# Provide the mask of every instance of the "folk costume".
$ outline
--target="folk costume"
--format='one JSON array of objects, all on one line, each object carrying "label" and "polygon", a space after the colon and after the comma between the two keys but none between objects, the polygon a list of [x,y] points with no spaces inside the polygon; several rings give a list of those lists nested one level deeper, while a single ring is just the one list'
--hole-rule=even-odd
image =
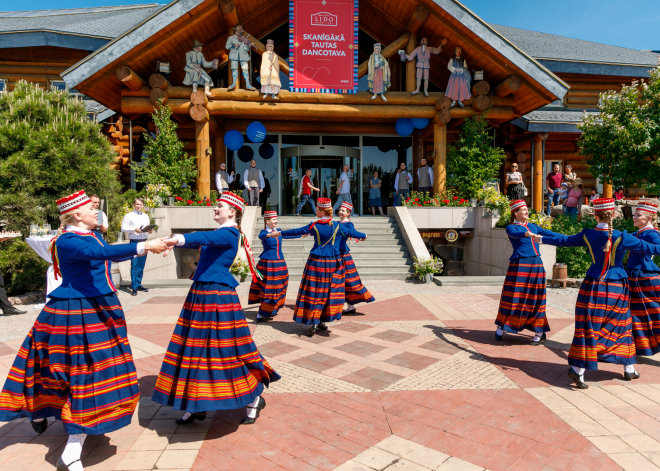
[{"label": "folk costume", "polygon": [[[259,233],[259,238],[262,242],[263,248],[257,268],[259,272],[263,275],[262,279],[253,280],[249,292],[248,304],[260,304],[257,322],[264,318],[271,318],[277,315],[279,309],[284,305],[288,286],[289,275],[288,270],[282,251],[282,237],[267,237],[272,231],[268,226]],[[277,211],[265,211],[264,219],[277,218]]]},{"label": "folk costume", "polygon": [[[638,376],[634,368],[636,354],[632,331],[632,320],[629,307],[629,287],[626,272],[622,264],[626,250],[652,255],[660,255],[660,246],[647,243],[625,232],[611,230],[611,238],[607,223],[599,223],[595,229],[586,229],[573,236],[556,235],[542,238],[543,243],[563,247],[587,247],[592,257],[592,263],[581,286],[576,304],[575,333],[568,357],[568,363],[573,367],[567,372],[580,388],[587,388],[583,378],[584,370],[598,370],[598,360],[623,365],[626,380]],[[593,202],[595,212],[614,210],[615,206],[614,200],[610,198],[602,198]],[[611,244],[609,252],[603,251],[609,240]]]},{"label": "folk costume", "polygon": [[[295,322],[311,326],[309,335],[314,335],[318,326],[319,330],[327,330],[325,323],[340,319],[345,299],[345,270],[339,250],[339,246],[342,236],[365,239],[366,235],[348,227],[344,227],[330,218],[323,218],[301,228],[282,231],[282,237],[299,237],[312,233],[314,237],[314,245],[311,251],[303,273],[295,308],[294,317]],[[318,198],[317,206],[323,209],[331,207],[331,200],[327,198]]]},{"label": "folk costume", "polygon": [[[348,244],[349,237],[347,237],[342,233],[340,233],[341,241],[340,239],[339,250],[344,265],[345,273],[345,298],[348,308],[344,313],[353,313],[357,310],[353,305],[364,302],[370,303],[376,300],[362,283],[349,249]],[[340,222],[342,228],[348,228],[355,230],[352,222],[346,220]],[[350,204],[345,202],[340,206],[351,212],[354,207]]]},{"label": "folk costume", "polygon": [[[507,226],[506,232],[513,249],[499,304],[498,314],[495,323],[498,327],[496,334],[496,340],[501,341],[504,332],[519,333],[524,330],[531,330],[535,335],[532,345],[539,345],[546,337],[545,332],[550,331],[546,313],[546,273],[540,255],[539,245],[531,238],[526,237],[526,232],[548,236],[555,234],[530,222],[520,223],[515,221]],[[510,203],[512,212],[522,207],[526,207],[524,200],[517,200]]]},{"label": "folk costume", "polygon": [[268,38],[266,46],[267,51],[262,56],[262,60],[260,73],[261,87],[261,93],[263,93],[263,99],[266,99],[270,93],[273,99],[279,99],[278,95],[281,89],[279,57],[274,51],[274,41]]},{"label": "folk costume", "polygon": [[432,47],[428,47],[426,40],[422,39],[422,44],[413,50],[413,51],[410,55],[406,54],[404,50],[399,50],[401,61],[412,61],[417,59],[416,68],[416,90],[411,93],[411,95],[415,95],[419,93],[422,79],[424,79],[424,92],[425,96],[428,96],[428,83],[430,75],[430,62],[431,54],[438,55],[443,49],[443,45],[436,48]]},{"label": "folk costume", "polygon": [[210,62],[206,60],[201,50],[202,43],[197,40],[194,40],[192,50],[186,53],[186,64],[184,68],[186,74],[182,83],[187,86],[192,85],[193,89],[196,93],[198,85],[203,85],[205,89],[205,94],[211,97],[210,86],[214,82],[210,76],[204,69],[205,68],[217,67],[217,62],[214,61]]},{"label": "folk costume", "polygon": [[[630,306],[633,324],[633,335],[637,356],[651,356],[660,352],[660,268],[654,263],[653,256],[631,252],[626,267],[630,292]],[[660,245],[660,236],[655,228],[651,224],[637,231],[631,235],[651,244]],[[657,215],[658,206],[646,200],[638,204],[637,209],[645,211]]]},{"label": "folk costume", "polygon": [[[459,55],[457,55],[448,62],[448,69],[451,73],[446,89],[445,96],[449,97],[452,101],[452,108],[457,102],[460,107],[465,106],[462,102],[471,98],[471,93],[470,89],[471,83],[471,76],[465,60]],[[459,46],[455,49],[462,51],[462,47]]]},{"label": "folk costume", "polygon": [[[86,434],[97,435],[113,432],[129,425],[140,396],[135,366],[127,337],[125,317],[110,275],[110,261],[122,261],[144,253],[146,243],[110,245],[92,231],[76,226],[66,226],[65,230],[51,242],[51,255],[54,262],[55,278],[62,276],[62,284],[50,293],[49,299],[20,348],[0,396],[0,421],[9,421],[25,414],[29,417],[35,430],[40,433],[46,430],[48,416],[62,421],[65,431],[71,438],[58,464],[58,468],[74,464],[81,469],[80,454],[68,458],[70,448],[81,448]],[[61,214],[72,212],[91,202],[83,190],[56,201]]]},{"label": "folk costume", "polygon": [[[182,419],[177,419],[181,425],[204,419],[207,411],[239,409],[246,406],[259,410],[266,404],[261,396],[264,386],[280,378],[258,351],[251,335],[235,289],[238,283],[230,272],[230,268],[237,259],[241,246],[245,249],[254,280],[260,274],[254,270],[250,248],[244,236],[234,222],[227,222],[214,231],[194,232],[183,235],[177,234],[179,248],[199,248],[200,256],[198,266],[192,277],[193,283],[183,307],[165,356],[152,398],[155,402],[188,412]],[[240,196],[225,192],[219,200],[235,207],[242,211],[244,202]],[[242,423],[254,423],[254,417],[251,422],[247,417]]]},{"label": "folk costume", "polygon": [[227,38],[225,48],[229,50],[229,57],[232,74],[232,83],[227,90],[232,90],[238,85],[238,75],[239,63],[246,85],[246,89],[252,91],[256,90],[250,83],[250,78],[249,74],[251,55],[251,48],[257,50],[257,46],[250,41],[247,36],[243,36],[244,30],[241,25],[234,26],[234,35]]},{"label": "folk costume", "polygon": [[374,46],[374,52],[370,57],[368,63],[368,89],[373,94],[372,99],[373,101],[379,93],[384,101],[387,101],[385,94],[391,85],[391,73],[387,59],[381,55],[381,44],[377,42]]}]

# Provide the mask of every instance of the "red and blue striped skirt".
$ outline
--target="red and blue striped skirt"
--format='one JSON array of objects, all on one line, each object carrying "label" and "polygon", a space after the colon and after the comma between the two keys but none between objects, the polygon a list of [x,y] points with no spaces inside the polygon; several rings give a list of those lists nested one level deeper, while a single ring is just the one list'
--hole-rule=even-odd
[{"label": "red and blue striped skirt", "polygon": [[345,271],[345,301],[352,305],[364,302],[370,303],[375,301],[375,299],[362,283],[354,262],[350,253],[350,251],[342,254]]},{"label": "red and blue striped skirt", "polygon": [[334,257],[321,257],[310,255],[304,270],[300,286],[293,318],[295,322],[310,325],[316,325],[322,322],[330,322],[341,318],[345,297],[345,270],[340,256]]},{"label": "red and blue striped skirt", "polygon": [[140,396],[136,371],[128,341],[124,313],[116,294],[74,299],[51,298],[41,312],[17,354],[0,397],[0,421],[8,421],[25,414],[32,420],[41,418],[54,417],[62,421],[66,434],[99,435],[115,431],[129,425]]},{"label": "red and blue striped skirt", "polygon": [[530,330],[537,334],[550,331],[546,313],[546,274],[540,257],[511,259],[502,291],[498,313],[495,323],[504,331],[517,334],[523,330]]},{"label": "red and blue striped skirt", "polygon": [[285,260],[260,260],[256,268],[263,274],[263,279],[255,281],[253,280],[251,284],[249,293],[248,304],[260,304],[259,313],[262,317],[273,317],[277,315],[278,311],[285,303],[286,294],[288,286],[289,276],[287,266]]},{"label": "red and blue striped skirt", "polygon": [[234,289],[218,283],[195,281],[192,286],[186,299],[163,361],[152,399],[161,404],[192,413],[219,410],[234,410],[244,407],[255,400],[263,391],[263,386],[281,378],[260,354],[252,338],[238,297]]},{"label": "red and blue striped skirt", "polygon": [[650,356],[660,352],[660,277],[657,273],[645,272],[632,272],[628,279],[630,287],[630,306],[633,324],[633,336],[637,355]]},{"label": "red and blue striped skirt", "polygon": [[629,307],[629,292],[627,279],[602,281],[588,277],[581,284],[575,311],[575,333],[568,357],[569,365],[590,370],[598,370],[598,361],[608,362],[625,365],[636,363],[636,354],[632,331],[632,319]]}]

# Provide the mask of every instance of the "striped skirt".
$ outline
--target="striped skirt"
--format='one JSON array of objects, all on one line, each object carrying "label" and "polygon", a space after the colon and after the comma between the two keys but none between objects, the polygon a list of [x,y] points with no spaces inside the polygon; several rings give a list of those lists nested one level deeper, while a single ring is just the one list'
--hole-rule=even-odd
[{"label": "striped skirt", "polygon": [[362,283],[350,252],[347,252],[342,255],[345,271],[345,301],[352,305],[364,302],[370,303],[375,301],[375,299]]},{"label": "striped skirt", "polygon": [[550,331],[546,313],[546,274],[540,257],[511,259],[502,291],[498,313],[495,324],[506,332],[518,333],[526,329],[538,334]]},{"label": "striped skirt", "polygon": [[319,257],[310,255],[304,270],[300,286],[293,318],[295,322],[310,325],[314,325],[324,322],[330,322],[341,318],[345,297],[345,270],[340,256],[334,257]]},{"label": "striped skirt", "polygon": [[252,338],[238,297],[234,289],[218,283],[195,281],[192,286],[186,299],[163,361],[152,399],[161,404],[192,413],[219,410],[235,410],[246,406],[263,392],[263,386],[281,378],[260,354]]},{"label": "striped skirt", "polygon": [[277,315],[279,308],[284,307],[289,278],[287,266],[285,260],[260,260],[257,266],[258,270],[263,274],[263,279],[252,282],[249,293],[248,304],[260,304],[259,313],[262,317],[273,317]]},{"label": "striped skirt", "polygon": [[629,307],[628,279],[600,281],[587,276],[581,285],[575,309],[575,332],[568,358],[569,365],[590,370],[598,370],[598,361],[608,362],[625,365],[636,363],[634,342],[632,332],[632,320]]},{"label": "striped skirt", "polygon": [[0,397],[0,421],[9,421],[25,413],[32,420],[41,418],[54,417],[62,421],[65,433],[99,435],[119,430],[130,423],[140,396],[135,366],[127,337],[125,317],[116,293],[93,297],[69,299],[51,298],[38,316],[16,357]]},{"label": "striped skirt", "polygon": [[630,274],[628,280],[630,287],[630,306],[633,324],[633,336],[637,355],[650,356],[660,352],[660,277],[657,273],[645,272]]}]

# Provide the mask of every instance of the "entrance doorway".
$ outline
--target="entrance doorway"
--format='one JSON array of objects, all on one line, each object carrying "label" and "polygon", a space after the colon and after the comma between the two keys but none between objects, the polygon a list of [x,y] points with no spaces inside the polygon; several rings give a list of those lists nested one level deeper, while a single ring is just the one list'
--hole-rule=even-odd
[{"label": "entrance doorway", "polygon": [[[282,196],[283,205],[281,214],[294,214],[299,201],[300,185],[306,169],[311,169],[312,186],[321,189],[320,193],[313,190],[312,195],[315,202],[320,197],[330,198],[334,206],[338,196],[336,192],[344,163],[350,167],[348,172],[351,196],[356,212],[359,212],[360,204],[358,200],[360,194],[358,186],[360,180],[360,150],[352,147],[336,146],[295,146],[281,149],[283,177]],[[302,214],[311,215],[311,208],[307,203],[301,211]]]}]

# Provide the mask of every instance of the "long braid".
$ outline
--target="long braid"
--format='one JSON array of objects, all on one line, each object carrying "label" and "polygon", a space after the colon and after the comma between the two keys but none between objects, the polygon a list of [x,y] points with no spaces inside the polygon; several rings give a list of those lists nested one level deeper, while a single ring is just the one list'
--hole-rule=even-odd
[{"label": "long braid", "polygon": [[654,229],[658,230],[658,219],[657,214],[653,214],[651,217],[651,223],[654,228]]}]

